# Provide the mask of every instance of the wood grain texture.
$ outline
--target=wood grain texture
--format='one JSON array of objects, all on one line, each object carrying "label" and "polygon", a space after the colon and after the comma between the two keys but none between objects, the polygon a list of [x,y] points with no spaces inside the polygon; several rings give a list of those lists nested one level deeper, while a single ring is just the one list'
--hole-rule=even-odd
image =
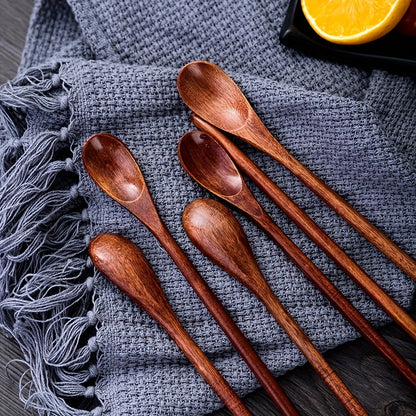
[{"label": "wood grain texture", "polygon": [[[370,416],[416,416],[416,392],[363,340],[361,339],[346,344],[324,354],[325,358],[346,383],[351,386],[352,392],[356,395],[367,410]],[[339,416],[344,414],[342,407],[309,365],[304,365],[278,378],[279,383],[297,406],[303,416]],[[0,80],[4,81],[13,77],[16,71],[25,38],[33,0],[0,0]],[[29,416],[31,412],[25,411],[18,397],[17,381],[21,373],[27,369],[25,365],[17,363],[11,364],[7,375],[5,366],[10,360],[22,358],[16,343],[5,337],[0,330],[0,416]],[[412,364],[416,367],[416,344],[396,325],[388,325],[379,332]],[[254,416],[276,416],[280,413],[262,388],[244,398],[246,403]],[[226,408],[212,414],[212,416],[226,416],[230,414]],[[411,316],[416,317],[415,310]]]},{"label": "wood grain texture", "polygon": [[236,165],[261,189],[265,192],[288,217],[292,219],[297,226],[314,242],[349,276],[396,322],[416,341],[416,323],[403,308],[402,308],[361,268],[316,224],[313,220],[270,179],[230,140],[216,128],[195,114],[191,114],[190,118],[197,128],[208,133],[224,148],[231,157]]},{"label": "wood grain texture", "polygon": [[[25,43],[26,35],[33,4],[33,0],[0,0],[0,85],[15,76],[19,64],[22,51]],[[18,385],[21,374],[27,370],[27,366],[21,362],[17,361],[11,362],[13,360],[21,360],[23,357],[17,344],[13,340],[6,338],[0,329],[0,415],[9,416],[29,416],[31,413],[24,409],[24,406],[18,398],[19,394],[19,390]],[[10,364],[6,370],[6,367],[10,361]]]},{"label": "wood grain texture", "polygon": [[213,125],[240,138],[272,157],[283,165],[308,187],[313,192],[341,217],[345,220],[395,264],[416,281],[416,261],[403,251],[350,205],[303,165],[292,155],[275,139],[262,122],[238,87],[228,75],[213,63],[202,61],[196,61],[185,65],[181,70],[178,76],[177,83],[179,92],[186,105],[194,112]]},{"label": "wood grain texture", "polygon": [[[347,343],[325,354],[326,359],[348,385],[366,409],[370,416],[416,416],[416,397],[414,388],[405,383],[378,354],[361,339],[353,342]],[[297,368],[278,378],[279,382],[295,403],[303,416],[339,416],[345,414],[339,402],[327,392],[323,383],[309,365]],[[382,329],[381,334],[388,338],[395,348],[412,363],[416,365],[416,349],[414,344],[404,332],[395,325],[389,325]],[[263,391],[259,390],[245,398],[250,409],[254,409],[251,404],[256,406],[255,416],[274,416],[280,414],[271,408],[270,400],[266,396]],[[212,416],[227,416],[226,412],[223,410],[212,413]]]},{"label": "wood grain texture", "polygon": [[17,344],[12,340],[5,337],[3,333],[0,332],[0,415],[11,416],[28,416],[30,413],[24,409],[22,402],[18,399],[19,395],[19,381],[23,373],[27,370],[27,366],[22,361],[13,361],[23,359],[23,356]]},{"label": "wood grain texture", "polygon": [[25,42],[26,35],[34,0],[0,0],[0,84],[4,83],[15,76],[20,60],[21,55]]},{"label": "wood grain texture", "polygon": [[262,302],[316,371],[351,415],[363,415],[367,414],[359,402],[352,394],[347,387],[322,356],[302,329],[287,311],[271,290],[259,268],[245,234],[242,228],[232,213],[223,205],[219,202],[211,199],[200,199],[192,202],[184,209],[183,220],[184,228],[193,243],[209,258],[248,288]]}]

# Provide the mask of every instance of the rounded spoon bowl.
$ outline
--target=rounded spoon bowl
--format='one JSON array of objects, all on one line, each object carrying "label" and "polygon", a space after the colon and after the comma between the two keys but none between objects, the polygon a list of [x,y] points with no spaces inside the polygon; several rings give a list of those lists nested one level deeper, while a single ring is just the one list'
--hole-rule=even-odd
[{"label": "rounded spoon bowl", "polygon": [[[239,194],[243,188],[243,181],[240,173],[224,148],[221,146],[208,135],[200,131],[193,131],[182,136],[178,146],[178,155],[182,165],[190,176],[198,183],[202,183],[205,188],[218,195],[225,195],[231,197]],[[195,156],[198,151],[198,157]],[[200,151],[202,146],[203,152]]]},{"label": "rounded spoon bowl", "polygon": [[[244,127],[247,122],[250,113],[251,107],[239,88],[219,67],[209,62],[203,61],[196,61],[188,64],[183,67],[180,72],[177,79],[177,86],[180,94],[187,106],[203,118],[207,120],[215,119],[217,127],[223,130],[230,131],[236,131]],[[218,117],[218,111],[221,111],[221,117]]]},{"label": "rounded spoon bowl", "polygon": [[109,196],[119,202],[131,202],[140,198],[146,185],[142,174],[132,154],[120,140],[110,134],[100,133],[92,136],[87,140],[83,147],[82,156],[85,168],[87,172]]}]

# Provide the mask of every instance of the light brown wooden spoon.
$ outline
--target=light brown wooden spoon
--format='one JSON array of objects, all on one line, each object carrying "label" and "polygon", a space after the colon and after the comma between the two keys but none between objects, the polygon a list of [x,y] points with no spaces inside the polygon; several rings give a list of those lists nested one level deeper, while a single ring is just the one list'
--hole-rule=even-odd
[{"label": "light brown wooden spoon", "polygon": [[269,178],[230,140],[216,128],[195,114],[191,114],[191,120],[198,129],[208,133],[208,139],[211,138],[220,144],[227,152],[239,168],[261,189],[275,202],[277,206],[303,230],[309,238],[313,241],[347,274],[393,319],[416,341],[416,323],[410,315],[399,305],[336,244],[316,223]]},{"label": "light brown wooden spoon", "polygon": [[206,132],[194,131],[184,135],[179,142],[178,153],[182,166],[192,178],[206,189],[237,207],[251,217],[276,243],[288,257],[362,335],[366,339],[373,344],[378,351],[393,365],[416,387],[416,373],[403,358],[370,324],[336,287],[315,265],[283,232],[273,221],[258,203],[248,188],[236,167],[226,151],[216,141],[209,138]]},{"label": "light brown wooden spoon", "polygon": [[277,160],[296,176],[332,209],[344,219],[387,257],[412,278],[416,281],[416,261],[402,250],[364,217],[295,158],[276,140],[264,125],[234,81],[219,67],[209,62],[201,61],[196,61],[188,64],[180,70],[177,81],[178,90],[184,102],[189,108],[211,124],[244,140]]},{"label": "light brown wooden spoon", "polygon": [[199,250],[252,291],[265,306],[318,373],[349,412],[354,415],[366,413],[362,406],[332,369],[301,328],[285,309],[268,285],[259,268],[252,252],[245,234],[240,225],[231,212],[220,203],[211,199],[202,199],[191,202],[185,209],[183,215],[183,225],[189,237]]},{"label": "light brown wooden spoon", "polygon": [[133,156],[125,144],[110,134],[100,133],[90,137],[84,145],[82,156],[84,165],[87,172],[91,177],[107,194],[126,208],[134,215],[152,232],[174,261],[181,272],[209,311],[270,396],[283,415],[290,416],[297,416],[298,412],[247,339],[235,323],[219,300],[199,274],[173,238],[160,218],[155,207],[139,167]]},{"label": "light brown wooden spoon", "polygon": [[143,309],[164,328],[205,380],[234,415],[246,415],[250,414],[241,400],[183,327],[172,309],[165,296],[158,280],[143,254],[137,246],[129,240],[119,235],[113,234],[101,234],[93,239],[90,243],[89,248],[90,257],[97,268],[134,302]]}]

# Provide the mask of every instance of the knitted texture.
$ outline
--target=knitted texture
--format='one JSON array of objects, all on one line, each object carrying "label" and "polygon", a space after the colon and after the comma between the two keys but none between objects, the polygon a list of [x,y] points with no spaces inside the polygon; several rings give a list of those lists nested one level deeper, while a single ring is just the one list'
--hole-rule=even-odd
[{"label": "knitted texture", "polygon": [[[0,324],[20,343],[33,378],[31,389],[23,389],[21,398],[41,415],[201,415],[222,406],[219,400],[163,330],[157,324],[93,268],[86,251],[90,239],[101,232],[118,232],[138,244],[148,259],[180,321],[240,396],[254,390],[259,384],[171,260],[152,235],[133,216],[107,196],[90,179],[82,168],[81,148],[87,137],[100,131],[116,135],[128,145],[139,164],[164,223],[276,376],[304,362],[304,358],[259,302],[246,289],[207,260],[189,241],[180,223],[184,207],[194,199],[209,195],[182,170],[177,155],[178,139],[193,127],[175,86],[179,69],[191,60],[209,60],[221,66],[236,81],[270,131],[293,154],[412,256],[416,255],[416,195],[414,162],[416,155],[416,91],[414,79],[379,71],[371,72],[302,55],[279,44],[278,35],[287,5],[286,1],[181,1],[37,0],[18,77],[0,90],[1,127],[0,250],[1,255]],[[321,352],[358,337],[357,333],[259,229],[234,210],[246,233],[261,268],[275,293]],[[322,203],[278,163],[242,142],[235,142],[403,307],[410,307],[415,284]],[[282,228],[375,326],[388,322],[387,316],[255,187],[247,183],[262,205]]]}]

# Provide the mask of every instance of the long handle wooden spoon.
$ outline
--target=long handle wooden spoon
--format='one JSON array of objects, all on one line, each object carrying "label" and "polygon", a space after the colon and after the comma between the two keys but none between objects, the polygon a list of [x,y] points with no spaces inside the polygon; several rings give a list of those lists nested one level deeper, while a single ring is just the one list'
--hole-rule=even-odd
[{"label": "long handle wooden spoon", "polygon": [[179,143],[178,152],[181,163],[184,168],[192,178],[206,189],[237,207],[251,217],[277,244],[288,257],[362,335],[366,339],[373,344],[382,355],[389,361],[416,387],[416,373],[403,358],[370,324],[337,288],[283,232],[260,206],[248,188],[236,167],[225,150],[214,140],[208,138],[208,134],[200,131],[194,131],[183,136]]},{"label": "long handle wooden spoon", "polygon": [[101,234],[93,239],[89,246],[90,257],[97,268],[133,301],[143,309],[163,327],[184,353],[202,376],[234,415],[246,415],[250,414],[243,403],[218,371],[205,355],[183,327],[172,309],[165,296],[158,280],[143,254],[137,246],[129,240],[119,235],[111,234]]},{"label": "long handle wooden spoon", "polygon": [[399,305],[336,244],[297,204],[293,201],[259,168],[230,140],[216,128],[193,113],[190,118],[197,128],[206,132],[224,148],[239,168],[261,189],[275,202],[277,206],[303,230],[309,238],[313,241],[346,273],[389,315],[416,341],[416,323],[408,313]]},{"label": "long handle wooden spoon", "polygon": [[91,136],[84,145],[82,156],[85,169],[91,177],[107,194],[126,208],[134,215],[152,232],[174,261],[181,272],[232,343],[238,352],[263,386],[283,415],[290,416],[297,416],[298,412],[247,339],[235,323],[219,300],[199,274],[173,238],[160,218],[155,207],[139,167],[129,149],[119,139],[109,134],[101,133]]},{"label": "long handle wooden spoon", "polygon": [[326,361],[294,319],[285,309],[268,285],[259,268],[252,252],[245,234],[240,225],[231,212],[220,203],[211,199],[201,199],[192,202],[185,209],[183,215],[183,225],[189,237],[196,247],[217,264],[243,284],[258,297],[295,344],[308,360],[316,371],[328,385],[351,415],[366,414],[365,410]]},{"label": "long handle wooden spoon", "polygon": [[244,140],[277,160],[296,176],[332,209],[360,233],[401,269],[416,281],[416,261],[402,250],[364,217],[295,158],[276,140],[264,125],[234,81],[219,67],[209,62],[201,61],[188,63],[180,72],[177,81],[178,90],[184,102],[189,108],[211,124]]}]

